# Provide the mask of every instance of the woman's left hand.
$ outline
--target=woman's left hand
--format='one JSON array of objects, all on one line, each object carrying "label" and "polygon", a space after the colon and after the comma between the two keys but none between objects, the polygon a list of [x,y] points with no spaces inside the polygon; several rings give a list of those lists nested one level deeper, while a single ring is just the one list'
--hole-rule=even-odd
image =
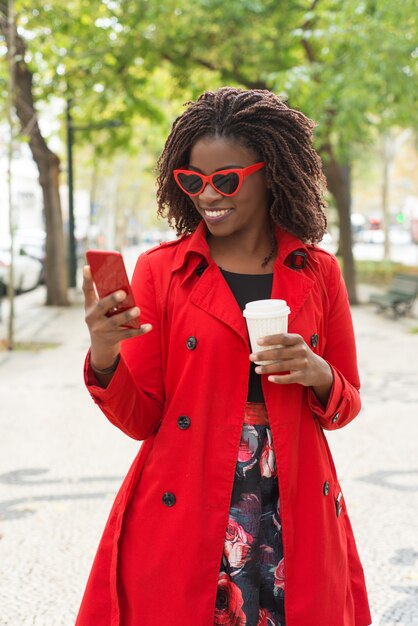
[{"label": "woman's left hand", "polygon": [[[255,371],[259,374],[267,374],[269,381],[278,384],[298,383],[304,386],[311,386],[319,400],[326,405],[333,382],[333,376],[331,368],[324,359],[312,351],[301,336],[297,334],[284,333],[270,336],[259,339],[260,351],[250,355],[250,361],[275,361],[268,365],[257,365]],[[263,351],[263,345],[275,345],[275,348]],[[282,374],[279,372],[287,372]]]}]

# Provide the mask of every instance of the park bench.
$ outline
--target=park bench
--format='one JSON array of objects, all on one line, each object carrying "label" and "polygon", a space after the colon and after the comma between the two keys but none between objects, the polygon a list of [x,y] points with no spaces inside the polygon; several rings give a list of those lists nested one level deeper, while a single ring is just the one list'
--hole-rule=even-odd
[{"label": "park bench", "polygon": [[370,297],[370,302],[377,305],[377,311],[380,312],[391,309],[395,320],[398,316],[408,314],[411,310],[418,293],[418,274],[403,274],[399,273],[395,275],[391,284],[386,292],[382,294],[372,294]]}]

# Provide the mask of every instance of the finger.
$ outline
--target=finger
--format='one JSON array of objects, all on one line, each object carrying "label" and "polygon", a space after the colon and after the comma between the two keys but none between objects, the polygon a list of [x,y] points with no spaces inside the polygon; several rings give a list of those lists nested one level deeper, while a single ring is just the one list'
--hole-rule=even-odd
[{"label": "finger", "polygon": [[91,273],[90,267],[87,264],[83,269],[83,283],[82,287],[85,299],[85,305],[86,309],[92,306],[97,302],[97,298]]},{"label": "finger", "polygon": [[139,307],[134,307],[117,314],[111,316],[110,318],[112,325],[116,327],[125,325],[135,319],[139,318],[140,314],[140,310]]},{"label": "finger", "polygon": [[[254,362],[257,366],[255,369],[256,372],[262,374],[269,372],[277,371],[288,370],[300,370],[304,369],[308,366],[309,362],[308,356],[304,350],[291,350],[285,349],[283,350],[268,350],[256,354],[254,359],[250,357],[250,360]],[[274,361],[274,363],[267,364],[262,361]]]},{"label": "finger", "polygon": [[126,292],[119,290],[105,297],[100,299],[97,305],[103,315],[105,315],[111,311],[116,309],[116,308],[127,296]]},{"label": "finger", "polygon": [[260,338],[256,341],[260,346],[267,345],[277,345],[290,346],[300,342],[304,341],[301,335],[293,333],[283,333],[279,334],[266,336]]},{"label": "finger", "polygon": [[121,339],[124,340],[128,339],[149,333],[153,328],[151,324],[142,324],[139,329],[126,329],[121,331]]},{"label": "finger", "polygon": [[291,360],[287,361],[277,361],[273,363],[266,365],[260,365],[255,368],[255,372],[258,374],[271,374],[284,372],[295,371],[305,371],[306,363],[302,360]]},{"label": "finger", "polygon": [[301,378],[301,373],[296,371],[288,374],[276,375],[272,375],[268,376],[268,381],[273,383],[282,385],[284,384],[299,383]]},{"label": "finger", "polygon": [[280,358],[276,360],[268,358],[268,352],[265,352],[266,358],[257,360],[258,363],[266,360],[274,361],[273,363],[257,365],[255,372],[259,374],[264,374],[285,371],[305,371],[309,364],[308,357],[304,355],[293,357],[286,359]]},{"label": "finger", "polygon": [[284,336],[284,334],[275,334],[277,335],[264,336],[257,339],[256,343],[261,346],[268,345],[280,345],[281,342]]},{"label": "finger", "polygon": [[250,354],[250,361],[255,362],[266,360],[287,360],[295,358],[300,358],[306,356],[306,343],[299,343],[299,342],[289,347],[281,346],[277,346],[273,348],[255,353]]}]

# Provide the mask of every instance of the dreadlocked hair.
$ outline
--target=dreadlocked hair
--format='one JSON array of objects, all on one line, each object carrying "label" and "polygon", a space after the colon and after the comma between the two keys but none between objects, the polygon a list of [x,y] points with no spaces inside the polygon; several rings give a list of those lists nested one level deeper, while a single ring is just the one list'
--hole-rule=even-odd
[{"label": "dreadlocked hair", "polygon": [[246,90],[227,87],[203,93],[196,101],[186,103],[187,110],[175,120],[158,162],[157,194],[158,214],[167,218],[170,226],[175,227],[177,235],[193,232],[202,219],[196,210],[191,200],[176,184],[172,170],[188,166],[192,146],[200,139],[210,137],[220,137],[236,141],[253,151],[266,164],[264,169],[270,194],[270,215],[273,222],[294,235],[306,243],[313,243],[322,240],[327,223],[324,211],[326,204],[323,194],[326,185],[320,157],[314,149],[312,143],[315,124],[301,112],[288,107],[279,97],[267,90]]}]

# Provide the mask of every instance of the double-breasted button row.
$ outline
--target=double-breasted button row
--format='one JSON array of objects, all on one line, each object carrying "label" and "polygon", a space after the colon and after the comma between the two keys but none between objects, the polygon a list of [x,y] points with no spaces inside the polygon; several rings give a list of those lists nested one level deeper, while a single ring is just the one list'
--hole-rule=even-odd
[{"label": "double-breasted button row", "polygon": [[188,349],[190,350],[194,350],[196,348],[197,344],[197,338],[193,336],[189,336],[186,343]]},{"label": "double-breasted button row", "polygon": [[185,415],[182,415],[178,418],[177,423],[179,428],[183,430],[185,430],[189,428],[191,424],[191,421],[189,417]]},{"label": "double-breasted button row", "polygon": [[176,498],[173,492],[165,492],[162,497],[163,504],[168,507],[173,507],[176,502]]},{"label": "double-breasted button row", "polygon": [[[162,499],[164,505],[168,507],[174,506],[176,502],[176,497],[174,493],[168,491],[163,494]],[[191,421],[189,417],[185,415],[180,415],[177,420],[177,424],[180,429],[185,430],[189,428],[191,424]]]}]

